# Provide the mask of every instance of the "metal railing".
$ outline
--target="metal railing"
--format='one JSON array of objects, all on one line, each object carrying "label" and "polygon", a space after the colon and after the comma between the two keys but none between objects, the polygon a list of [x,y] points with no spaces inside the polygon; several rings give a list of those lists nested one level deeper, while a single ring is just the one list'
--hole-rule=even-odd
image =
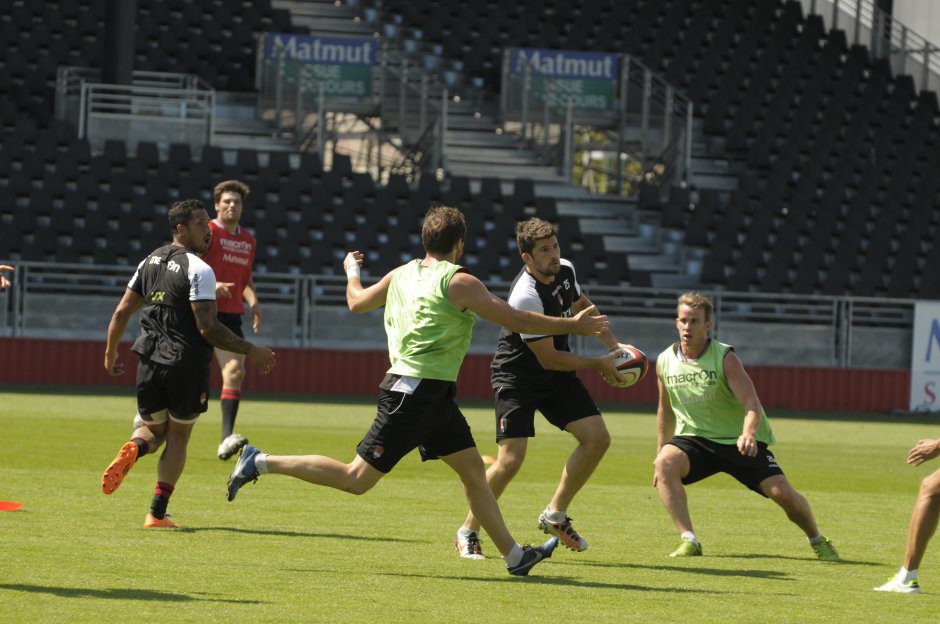
[{"label": "metal railing", "polygon": [[[618,55],[620,71],[616,81],[612,105],[606,110],[578,109],[568,81],[543,75],[532,63],[522,62],[522,80],[513,80],[511,64],[512,48],[506,48],[503,57],[500,113],[504,131],[515,133],[522,147],[539,150],[545,163],[557,166],[560,172],[574,175],[573,167],[590,167],[603,172],[609,177],[608,192],[623,193],[627,182],[637,174],[628,170],[629,163],[639,161],[645,169],[674,183],[690,182],[693,104],[683,93],[630,54]],[[599,158],[607,163],[599,167],[589,164]]]},{"label": "metal railing", "polygon": [[940,92],[940,48],[887,13],[878,8],[873,0],[801,0],[806,14],[816,14],[822,17],[827,28],[845,30],[849,44],[866,45],[874,58],[888,58],[894,74],[906,74],[911,76],[919,90]]},{"label": "metal railing", "polygon": [[415,63],[401,45],[393,45],[383,40],[377,48],[375,65],[368,69],[368,85],[357,95],[331,93],[337,77],[318,66],[289,62],[284,47],[275,58],[269,58],[270,37],[281,36],[274,33],[264,33],[258,38],[257,59],[258,117],[270,121],[275,136],[290,139],[303,151],[315,151],[325,156],[335,150],[337,144],[342,141],[349,151],[366,152],[365,158],[374,177],[380,177],[384,169],[404,173],[413,181],[423,172],[446,168],[446,137],[448,92],[438,76]]},{"label": "metal railing", "polygon": [[187,143],[194,148],[212,144],[214,133],[215,105],[215,90],[199,77],[187,74],[134,71],[131,85],[108,84],[100,82],[100,70],[80,67],[60,67],[57,72],[55,108],[57,118],[71,122],[77,129],[79,138],[87,138],[94,149],[101,149],[108,138],[126,141],[132,149],[142,140],[170,143]]},{"label": "metal railing", "polygon": [[[914,304],[912,300],[705,291],[714,303],[713,336],[749,346],[751,363],[775,364],[898,367],[908,367]],[[32,262],[17,262],[11,290],[0,292],[0,336],[103,339],[109,316],[123,292],[134,267]],[[347,313],[344,275],[307,275],[256,273],[254,279],[266,317],[261,340],[267,343],[305,347],[329,345],[353,348],[385,348],[381,322]],[[618,335],[648,349],[660,349],[675,338],[674,320],[678,290],[584,285],[594,303],[610,317]],[[488,287],[499,296],[507,296],[509,282],[488,282]],[[574,343],[582,352],[592,346],[580,339]],[[366,286],[377,279],[364,276]]]}]

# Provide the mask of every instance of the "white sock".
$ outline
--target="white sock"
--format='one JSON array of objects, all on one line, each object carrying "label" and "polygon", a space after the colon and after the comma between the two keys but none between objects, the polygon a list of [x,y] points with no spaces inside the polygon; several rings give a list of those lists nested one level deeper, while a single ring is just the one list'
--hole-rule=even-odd
[{"label": "white sock", "polygon": [[264,453],[260,453],[255,456],[254,463],[259,475],[267,474],[269,472],[268,467],[266,462],[268,454]]},{"label": "white sock", "polygon": [[693,531],[685,531],[681,533],[680,538],[684,540],[689,541],[693,543],[698,544],[697,537]]},{"label": "white sock", "polygon": [[509,553],[503,557],[508,567],[513,567],[517,565],[522,561],[523,555],[523,551],[520,545],[516,543]]},{"label": "white sock", "polygon": [[465,540],[469,538],[474,531],[471,529],[462,526],[457,532],[457,535]]},{"label": "white sock", "polygon": [[908,570],[902,566],[897,574],[896,578],[899,582],[906,583],[918,579],[918,569]]},{"label": "white sock", "polygon": [[812,538],[808,538],[808,541],[810,545],[815,545],[821,543],[824,539],[821,533],[816,536]]},{"label": "white sock", "polygon": [[560,524],[564,523],[567,518],[566,510],[560,510],[552,511],[549,505],[544,510],[543,514],[546,518],[548,520],[554,524]]}]

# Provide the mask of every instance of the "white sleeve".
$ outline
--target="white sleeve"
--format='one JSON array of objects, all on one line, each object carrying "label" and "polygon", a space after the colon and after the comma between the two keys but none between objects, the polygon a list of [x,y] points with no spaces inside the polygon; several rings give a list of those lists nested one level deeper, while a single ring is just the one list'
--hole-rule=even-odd
[{"label": "white sleeve", "polygon": [[[544,307],[540,298],[532,283],[528,281],[520,280],[510,294],[508,301],[509,305],[515,309],[522,311],[527,311],[544,314]],[[540,335],[524,334],[520,333],[521,338],[525,341],[537,340],[546,336]]]},{"label": "white sleeve", "polygon": [[574,302],[580,299],[583,293],[577,279],[576,271],[574,265],[569,260],[562,258],[561,260],[561,264],[570,268],[572,272],[573,278],[573,286],[575,293],[573,299]]},{"label": "white sleeve", "polygon": [[137,268],[127,284],[127,288],[140,295],[144,295],[140,283],[140,271],[149,258],[149,256],[138,264]]},{"label": "white sleeve", "polygon": [[194,301],[209,300],[214,301],[216,298],[215,292],[216,286],[216,278],[211,267],[201,259],[193,254],[187,254],[189,262],[188,275],[190,286],[189,300]]}]

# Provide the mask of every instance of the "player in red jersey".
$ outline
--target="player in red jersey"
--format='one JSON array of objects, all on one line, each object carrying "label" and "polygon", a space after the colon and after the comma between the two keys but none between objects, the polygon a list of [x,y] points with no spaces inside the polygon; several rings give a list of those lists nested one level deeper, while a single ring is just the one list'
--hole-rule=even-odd
[{"label": "player in red jersey", "polygon": [[[261,313],[252,278],[252,269],[256,248],[254,236],[239,225],[246,199],[251,189],[239,180],[228,180],[215,185],[213,195],[217,217],[210,222],[213,234],[210,246],[203,259],[215,272],[217,283],[218,320],[239,336],[244,337],[241,325],[246,301],[251,312],[253,332],[259,333],[261,325]],[[216,349],[215,356],[222,374],[223,384],[220,400],[222,413],[222,439],[218,449],[219,458],[226,461],[247,443],[246,437],[233,432],[239,406],[241,388],[245,375],[245,355]]]}]

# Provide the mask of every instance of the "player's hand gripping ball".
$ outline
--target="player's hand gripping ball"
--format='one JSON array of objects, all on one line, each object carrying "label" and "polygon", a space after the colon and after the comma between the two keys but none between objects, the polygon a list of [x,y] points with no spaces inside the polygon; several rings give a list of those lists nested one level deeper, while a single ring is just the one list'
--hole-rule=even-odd
[{"label": "player's hand gripping ball", "polygon": [[619,371],[620,380],[605,378],[610,385],[620,388],[628,388],[639,382],[647,373],[649,366],[649,362],[645,354],[637,348],[631,345],[626,345],[619,349],[619,355],[613,360],[613,364]]}]

